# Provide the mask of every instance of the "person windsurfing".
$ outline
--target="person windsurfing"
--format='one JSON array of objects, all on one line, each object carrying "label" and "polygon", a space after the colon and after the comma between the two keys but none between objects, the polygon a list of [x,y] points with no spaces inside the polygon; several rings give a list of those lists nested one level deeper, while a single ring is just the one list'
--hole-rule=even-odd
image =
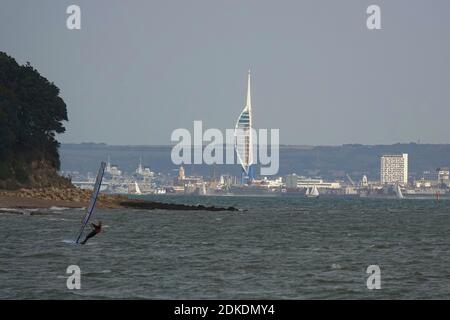
[{"label": "person windsurfing", "polygon": [[98,221],[98,224],[91,223],[91,225],[93,229],[86,237],[81,243],[83,245],[91,238],[95,236],[96,235],[101,232],[102,228],[102,222],[100,221]]}]

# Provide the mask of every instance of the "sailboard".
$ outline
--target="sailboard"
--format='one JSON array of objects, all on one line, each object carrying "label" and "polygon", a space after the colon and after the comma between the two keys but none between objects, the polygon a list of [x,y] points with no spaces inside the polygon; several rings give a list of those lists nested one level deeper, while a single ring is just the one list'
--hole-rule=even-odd
[{"label": "sailboard", "polygon": [[103,162],[102,161],[96,178],[96,179],[93,192],[90,201],[85,218],[84,219],[78,236],[75,242],[78,244],[81,237],[83,233],[85,228],[89,221],[92,215],[100,189],[105,169],[107,163]]}]

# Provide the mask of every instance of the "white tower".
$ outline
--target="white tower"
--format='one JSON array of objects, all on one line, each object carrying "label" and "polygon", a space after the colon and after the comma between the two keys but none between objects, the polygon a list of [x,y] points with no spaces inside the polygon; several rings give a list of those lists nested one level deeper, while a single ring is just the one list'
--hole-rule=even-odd
[{"label": "white tower", "polygon": [[251,166],[253,163],[253,153],[252,120],[251,90],[251,74],[249,69],[248,76],[247,91],[247,95],[246,104],[238,119],[236,123],[235,130],[235,147],[237,154],[238,159],[242,166],[243,170],[250,180],[252,179]]}]

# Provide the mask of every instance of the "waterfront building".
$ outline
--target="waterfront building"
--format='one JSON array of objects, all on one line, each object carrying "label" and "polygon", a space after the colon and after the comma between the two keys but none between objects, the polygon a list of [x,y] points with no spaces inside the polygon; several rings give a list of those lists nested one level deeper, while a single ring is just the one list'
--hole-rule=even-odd
[{"label": "waterfront building", "polygon": [[380,162],[381,164],[380,176],[380,180],[382,184],[397,184],[406,185],[408,182],[408,154],[405,153],[400,155],[383,155]]},{"label": "waterfront building", "polygon": [[423,172],[422,177],[423,180],[430,180],[428,181],[436,180],[438,179],[437,172],[438,171],[432,171],[428,170]]},{"label": "waterfront building", "polygon": [[277,177],[272,179],[267,178],[269,177],[264,177],[261,179],[255,179],[252,181],[252,185],[254,186],[258,186],[262,188],[271,189],[278,189],[282,187],[283,186],[283,182],[281,177]]},{"label": "waterfront building", "polygon": [[135,172],[136,172],[137,175],[140,176],[145,179],[148,178],[152,177],[154,176],[154,172],[151,171],[149,167],[143,167],[142,165],[142,161],[141,158],[138,166]]},{"label": "waterfront building", "polygon": [[108,159],[105,170],[105,173],[109,174],[112,176],[120,177],[122,175],[122,171],[119,169],[118,165],[113,164],[113,166],[110,161],[110,157],[108,155]]},{"label": "waterfront building", "polygon": [[294,173],[295,174],[290,174],[285,177],[285,182],[286,188],[290,189],[294,189],[298,187],[297,186],[298,176]]},{"label": "waterfront building", "polygon": [[273,179],[269,179],[268,177],[264,177],[262,180],[262,183],[266,184],[268,187],[269,188],[281,188],[283,185],[282,179],[281,177],[277,177]]},{"label": "waterfront building", "polygon": [[185,171],[183,166],[180,166],[179,170],[178,171],[178,180],[184,180],[185,178]]},{"label": "waterfront building", "polygon": [[368,179],[366,175],[363,175],[361,182],[361,187],[368,187],[369,184]]},{"label": "waterfront building", "polygon": [[415,180],[414,183],[414,187],[417,188],[430,188],[434,186],[435,185],[434,181],[430,180],[426,180],[422,178],[423,179]]},{"label": "waterfront building", "polygon": [[297,180],[297,188],[312,188],[315,186],[316,188],[329,189],[340,189],[342,185],[338,182],[329,182],[325,181],[322,179],[302,178]]},{"label": "waterfront building", "polygon": [[110,169],[108,173],[112,175],[113,176],[120,176],[122,175],[122,171],[119,169],[118,165],[112,165],[111,164]]},{"label": "waterfront building", "polygon": [[221,175],[219,179],[219,186],[224,187],[229,187],[235,184],[236,184],[236,177],[235,177],[231,175],[225,174],[227,175]]},{"label": "waterfront building", "polygon": [[450,174],[449,169],[448,167],[441,167],[436,169],[438,183],[448,185],[449,183],[449,178]]},{"label": "waterfront building", "polygon": [[290,174],[285,177],[285,184],[286,188],[291,189],[308,188],[312,188],[314,187],[324,189],[341,189],[341,183],[336,181],[334,182],[328,182],[321,179],[317,179],[301,177],[295,174]]},{"label": "waterfront building", "polygon": [[146,177],[153,177],[155,173],[151,171],[149,167],[144,167],[144,169],[142,173],[143,176]]},{"label": "waterfront building", "polygon": [[174,189],[175,192],[179,192],[181,189],[185,193],[193,193],[196,189],[205,187],[204,186],[204,181],[202,176],[186,176],[184,167],[182,166],[181,165],[178,171],[178,176],[174,179],[173,183],[173,187],[179,187]]}]

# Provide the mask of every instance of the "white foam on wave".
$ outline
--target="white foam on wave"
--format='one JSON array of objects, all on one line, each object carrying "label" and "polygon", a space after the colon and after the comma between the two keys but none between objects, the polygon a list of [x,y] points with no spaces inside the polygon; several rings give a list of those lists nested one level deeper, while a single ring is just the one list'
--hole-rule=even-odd
[{"label": "white foam on wave", "polygon": [[61,218],[50,218],[47,220],[52,221],[69,221],[67,219]]},{"label": "white foam on wave", "polygon": [[72,244],[76,244],[76,241],[72,239],[73,240],[62,240],[63,243]]},{"label": "white foam on wave", "polygon": [[332,269],[341,269],[342,268],[340,264],[334,263],[331,265]]},{"label": "white foam on wave", "polygon": [[38,208],[28,208],[24,209],[12,208],[0,208],[0,211],[15,212],[25,212],[23,211],[33,212],[39,210]]},{"label": "white foam on wave", "polygon": [[49,210],[56,211],[61,211],[71,209],[67,207],[63,207],[53,206],[49,208]]},{"label": "white foam on wave", "polygon": [[40,209],[31,208],[33,209],[28,208],[24,209],[20,208],[0,208],[0,214],[19,214],[27,216],[31,215],[32,212],[35,212],[39,210]]},{"label": "white foam on wave", "polygon": [[12,211],[13,212],[18,211],[18,209],[12,208],[0,208],[0,211]]}]

